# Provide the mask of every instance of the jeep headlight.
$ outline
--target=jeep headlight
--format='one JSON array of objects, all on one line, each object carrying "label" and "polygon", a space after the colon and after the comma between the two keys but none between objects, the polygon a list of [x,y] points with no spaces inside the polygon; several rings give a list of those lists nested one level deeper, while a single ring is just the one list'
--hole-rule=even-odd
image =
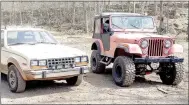
[{"label": "jeep headlight", "polygon": [[47,63],[46,60],[39,60],[39,66],[46,66]]},{"label": "jeep headlight", "polygon": [[143,48],[143,49],[147,47],[148,47],[148,41],[146,40],[142,40],[140,44],[141,48]]},{"label": "jeep headlight", "polygon": [[168,40],[168,39],[164,41],[164,46],[167,48],[171,47],[171,40]]},{"label": "jeep headlight", "polygon": [[81,56],[81,62],[88,62],[88,57],[87,56],[83,56],[82,58]]}]

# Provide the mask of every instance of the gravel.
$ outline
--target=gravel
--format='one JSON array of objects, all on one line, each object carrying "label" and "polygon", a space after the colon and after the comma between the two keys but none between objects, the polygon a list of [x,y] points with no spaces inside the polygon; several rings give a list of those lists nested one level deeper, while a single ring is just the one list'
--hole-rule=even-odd
[{"label": "gravel", "polygon": [[[159,76],[153,73],[145,76],[145,78],[140,77],[136,78],[134,84],[129,87],[120,87],[115,85],[112,78],[111,73],[112,64],[106,68],[106,72],[103,74],[99,74],[89,73],[84,76],[84,81],[78,86],[68,86],[64,80],[51,82],[47,81],[35,82],[37,81],[29,82],[24,93],[10,93],[5,75],[1,75],[1,89],[0,87],[1,95],[1,102],[4,104],[62,104],[106,104],[124,104],[122,103],[129,104],[184,104],[188,104],[188,42],[182,41],[177,41],[184,46],[184,54],[180,54],[181,57],[182,55],[185,59],[184,63],[185,67],[185,76],[184,81],[177,86],[170,86],[162,84],[161,80],[160,80]],[[67,36],[65,37],[57,38],[63,41],[64,44],[81,49],[87,53],[89,57],[91,53],[90,48],[92,40],[90,36]]]}]

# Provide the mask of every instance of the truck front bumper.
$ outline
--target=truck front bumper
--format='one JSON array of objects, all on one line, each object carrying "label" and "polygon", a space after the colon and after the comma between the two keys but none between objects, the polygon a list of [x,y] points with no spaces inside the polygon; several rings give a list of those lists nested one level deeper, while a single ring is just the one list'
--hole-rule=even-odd
[{"label": "truck front bumper", "polygon": [[25,72],[29,79],[41,79],[56,78],[65,77],[74,76],[87,73],[88,72],[89,72],[88,66],[83,66],[81,67],[77,67],[65,69],[53,70],[33,70]]},{"label": "truck front bumper", "polygon": [[179,62],[183,62],[184,60],[184,58],[170,57],[168,58],[135,58],[134,61],[136,63],[149,63],[154,62],[152,63],[165,62],[170,62],[174,63]]}]

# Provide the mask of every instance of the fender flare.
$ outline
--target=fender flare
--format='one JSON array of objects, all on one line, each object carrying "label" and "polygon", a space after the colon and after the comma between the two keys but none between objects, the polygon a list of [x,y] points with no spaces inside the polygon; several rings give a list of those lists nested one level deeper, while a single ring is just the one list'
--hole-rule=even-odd
[{"label": "fender flare", "polygon": [[99,41],[95,41],[95,43],[94,41],[91,47],[91,50],[93,50],[93,45],[96,44],[97,48],[98,51],[101,52],[100,42]]},{"label": "fender flare", "polygon": [[[12,57],[7,60],[7,66],[8,66],[8,63],[12,63],[13,65],[16,66],[16,67],[24,80],[27,80],[27,78],[24,72],[22,70],[18,62],[15,58],[12,58]],[[8,67],[7,67],[8,68]]]},{"label": "fender flare", "polygon": [[116,48],[116,49],[119,48],[124,49],[125,52],[133,54],[142,54],[142,51],[140,47],[138,46],[140,45],[134,44],[120,44],[122,45],[118,45]]},{"label": "fender flare", "polygon": [[169,53],[169,54],[173,54],[178,52],[179,53],[183,53],[184,50],[182,45],[178,44],[172,44],[174,45],[170,48]]},{"label": "fender flare", "polygon": [[118,49],[116,48],[124,49],[124,51],[129,53],[129,48],[125,46],[121,45],[119,45],[115,48]]}]

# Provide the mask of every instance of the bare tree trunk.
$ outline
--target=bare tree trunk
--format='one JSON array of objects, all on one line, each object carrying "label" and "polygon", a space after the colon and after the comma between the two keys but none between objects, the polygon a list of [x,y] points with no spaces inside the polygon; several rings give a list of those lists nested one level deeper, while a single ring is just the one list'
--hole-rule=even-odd
[{"label": "bare tree trunk", "polygon": [[85,31],[88,35],[88,23],[87,14],[87,10],[85,2],[83,2],[83,7],[84,11],[83,9],[84,13],[85,25]]},{"label": "bare tree trunk", "polygon": [[[6,26],[7,22],[7,21],[4,22],[3,16],[4,18],[3,10],[1,8],[1,3],[0,1],[0,6],[1,12],[0,10],[1,16],[0,14],[1,18],[0,16],[1,25],[2,25]],[[1,40],[1,36],[0,38]],[[0,44],[1,44],[1,43],[0,42]]]},{"label": "bare tree trunk", "polygon": [[[32,26],[33,26],[34,14],[33,16],[34,12],[33,8],[32,9],[31,7],[31,20],[30,21]],[[34,3],[35,2],[32,2],[32,6],[33,7]]]},{"label": "bare tree trunk", "polygon": [[110,0],[108,2],[108,11],[112,10],[111,9],[111,5]]},{"label": "bare tree trunk", "polygon": [[72,25],[75,25],[75,2],[73,2],[73,12],[72,21]]},{"label": "bare tree trunk", "polygon": [[160,30],[160,34],[162,34],[163,22],[163,3],[164,2],[160,1],[160,23],[159,28]]},{"label": "bare tree trunk", "polygon": [[22,11],[23,7],[22,9],[23,6],[21,1],[20,3],[20,25],[24,24],[23,23],[22,20],[23,22],[22,15]]},{"label": "bare tree trunk", "polygon": [[128,6],[127,9],[129,13],[130,11],[130,1],[128,1],[127,6]]},{"label": "bare tree trunk", "polygon": [[133,3],[133,7],[134,13],[137,11],[135,10],[136,8],[135,9],[136,4],[135,0]]},{"label": "bare tree trunk", "polygon": [[51,21],[50,23],[51,20],[50,17],[50,13],[48,12],[51,12],[47,10],[48,18],[48,23],[50,26]]},{"label": "bare tree trunk", "polygon": [[97,3],[95,0],[94,5],[94,13],[95,11],[94,15],[98,14],[97,13],[96,5]]},{"label": "bare tree trunk", "polygon": [[58,21],[59,26],[61,26],[62,20],[62,13],[61,8],[61,4],[59,4],[59,23]]},{"label": "bare tree trunk", "polygon": [[99,0],[98,2],[97,0],[97,14],[101,13],[100,12]]},{"label": "bare tree trunk", "polygon": [[141,13],[144,14],[145,12],[144,11],[145,7],[145,3],[141,2],[142,10],[141,8]]},{"label": "bare tree trunk", "polygon": [[166,27],[167,25],[166,29],[166,33],[170,32],[168,31],[169,27],[169,9],[167,5],[166,7],[167,19],[167,23]]},{"label": "bare tree trunk", "polygon": [[145,11],[146,9],[145,14],[149,15],[148,14],[150,2],[146,2],[146,6]]},{"label": "bare tree trunk", "polygon": [[124,10],[124,6],[123,1],[121,1],[121,6],[123,12]]},{"label": "bare tree trunk", "polygon": [[157,14],[157,1],[155,1],[155,17]]},{"label": "bare tree trunk", "polygon": [[14,12],[15,14],[14,9],[14,2],[12,2],[12,11],[11,20],[11,24],[14,24],[14,19],[15,15]]}]

